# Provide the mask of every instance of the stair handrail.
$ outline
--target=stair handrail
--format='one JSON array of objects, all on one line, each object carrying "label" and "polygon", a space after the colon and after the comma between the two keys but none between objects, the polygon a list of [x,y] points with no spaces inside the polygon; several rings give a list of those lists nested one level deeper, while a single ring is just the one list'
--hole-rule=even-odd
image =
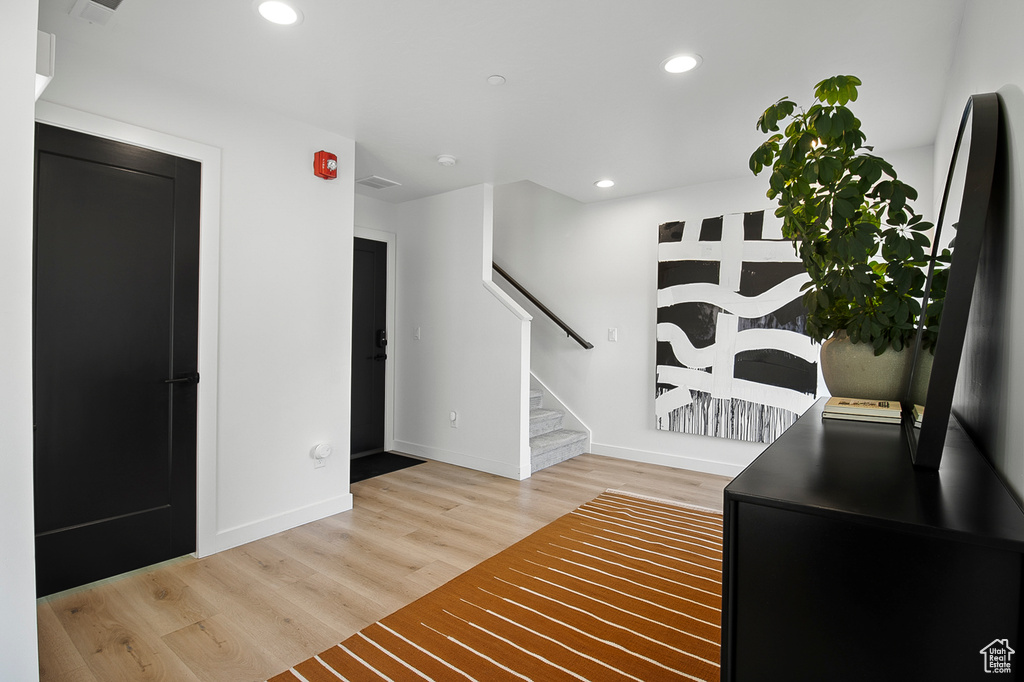
[{"label": "stair handrail", "polygon": [[594,346],[583,338],[563,321],[496,263],[492,261],[492,268],[542,312],[546,315],[557,325],[571,338],[581,345],[585,349],[592,349]]}]

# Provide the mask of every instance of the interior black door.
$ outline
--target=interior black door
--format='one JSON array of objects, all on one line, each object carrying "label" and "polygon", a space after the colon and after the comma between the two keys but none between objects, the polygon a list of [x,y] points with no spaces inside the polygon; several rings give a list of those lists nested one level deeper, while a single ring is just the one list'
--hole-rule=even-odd
[{"label": "interior black door", "polygon": [[200,163],[39,123],[36,128],[34,322],[35,503],[37,590],[40,596],[186,554],[195,550],[196,504],[196,436]]},{"label": "interior black door", "polygon": [[387,243],[356,238],[354,248],[353,288],[352,364],[351,430],[351,452],[354,457],[384,450],[385,369],[388,350],[386,324]]}]

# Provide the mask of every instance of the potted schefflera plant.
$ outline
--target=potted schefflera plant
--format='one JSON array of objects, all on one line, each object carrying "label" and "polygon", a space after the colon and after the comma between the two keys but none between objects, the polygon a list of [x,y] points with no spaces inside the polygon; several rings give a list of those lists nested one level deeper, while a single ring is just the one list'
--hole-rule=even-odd
[{"label": "potted schefflera plant", "polygon": [[[847,398],[903,399],[922,307],[931,242],[928,234],[932,227],[911,205],[918,195],[914,188],[899,180],[893,167],[866,145],[860,122],[846,104],[856,100],[861,82],[857,77],[839,75],[816,84],[814,102],[805,110],[786,97],[767,108],[756,123],[760,131],[770,135],[750,157],[750,167],[755,175],[770,169],[768,197],[777,201],[784,237],[791,240],[809,276],[802,299],[807,311],[806,333],[822,343],[822,371],[830,393]],[[934,300],[928,312],[938,314],[942,302]],[[914,374],[927,380],[930,366]],[[924,390],[915,380],[915,395]]]}]

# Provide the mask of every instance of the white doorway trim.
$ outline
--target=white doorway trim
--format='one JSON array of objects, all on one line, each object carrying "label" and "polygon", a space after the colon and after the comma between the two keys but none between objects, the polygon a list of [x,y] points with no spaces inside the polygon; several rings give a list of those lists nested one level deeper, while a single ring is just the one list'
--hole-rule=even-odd
[{"label": "white doorway trim", "polygon": [[395,374],[395,362],[398,352],[398,344],[395,331],[397,240],[397,234],[356,225],[354,229],[354,237],[387,243],[386,325],[388,342],[387,354],[389,359],[385,364],[385,392],[384,447],[386,451],[393,451],[395,446],[394,398]]},{"label": "white doorway trim", "polygon": [[198,385],[197,426],[197,511],[196,556],[201,557],[217,552],[217,425],[219,285],[220,208],[221,188],[221,149],[44,101],[36,103],[36,121],[142,147],[201,162],[199,330],[198,362],[201,379]]}]

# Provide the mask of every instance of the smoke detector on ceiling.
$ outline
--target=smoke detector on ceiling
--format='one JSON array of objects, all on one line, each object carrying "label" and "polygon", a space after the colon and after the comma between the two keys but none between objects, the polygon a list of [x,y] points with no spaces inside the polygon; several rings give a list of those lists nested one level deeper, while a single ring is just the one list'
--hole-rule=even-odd
[{"label": "smoke detector on ceiling", "polygon": [[457,161],[456,157],[446,154],[442,154],[437,157],[437,162],[442,166],[447,167],[451,167],[455,165]]},{"label": "smoke detector on ceiling", "polygon": [[123,0],[77,0],[68,14],[102,26],[107,24]]}]

